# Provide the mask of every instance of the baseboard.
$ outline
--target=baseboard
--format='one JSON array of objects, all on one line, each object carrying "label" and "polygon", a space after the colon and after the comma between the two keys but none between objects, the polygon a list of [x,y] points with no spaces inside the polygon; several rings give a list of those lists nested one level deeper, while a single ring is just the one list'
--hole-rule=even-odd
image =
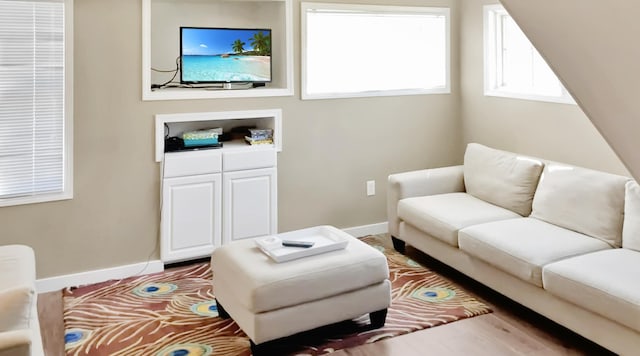
[{"label": "baseboard", "polygon": [[388,222],[381,222],[381,223],[345,228],[341,229],[344,231],[355,237],[361,237],[369,235],[383,234],[388,232]]},{"label": "baseboard", "polygon": [[60,290],[67,287],[98,283],[115,279],[120,279],[138,275],[144,275],[164,271],[164,265],[162,261],[157,260],[139,263],[102,269],[41,279],[36,280],[36,289],[38,293],[42,293]]},{"label": "baseboard", "polygon": [[[158,260],[145,262],[109,268],[71,274],[39,279],[36,282],[36,288],[38,293],[42,293],[60,290],[67,287],[98,283],[110,280],[126,278],[131,276],[149,274],[164,271],[164,265],[162,261]],[[383,234],[388,232],[388,222],[384,222],[374,224],[345,228],[341,229],[355,237],[361,237],[369,235]]]}]

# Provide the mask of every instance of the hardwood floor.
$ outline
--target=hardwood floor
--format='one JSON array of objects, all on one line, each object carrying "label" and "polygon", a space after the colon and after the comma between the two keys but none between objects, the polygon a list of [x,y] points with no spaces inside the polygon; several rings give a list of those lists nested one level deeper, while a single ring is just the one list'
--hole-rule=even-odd
[{"label": "hardwood floor", "polygon": [[64,335],[63,312],[63,304],[61,291],[38,294],[38,312],[42,339],[46,356],[60,356],[64,355]]},{"label": "hardwood floor", "polygon": [[[492,307],[493,313],[476,317],[349,349],[341,350],[332,354],[336,356],[352,355],[357,356],[369,355],[382,356],[417,356],[437,354],[486,356],[505,355],[599,355],[605,356],[614,354],[504,297],[416,250],[408,245],[407,255],[451,280]],[[52,292],[39,295],[38,308],[46,356],[64,356],[64,335],[62,317],[63,306],[61,292]]]}]

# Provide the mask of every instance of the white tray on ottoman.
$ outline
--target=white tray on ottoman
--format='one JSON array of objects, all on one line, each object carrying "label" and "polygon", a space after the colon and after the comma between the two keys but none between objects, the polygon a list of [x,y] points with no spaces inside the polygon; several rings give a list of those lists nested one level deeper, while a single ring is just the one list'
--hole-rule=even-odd
[{"label": "white tray on ottoman", "polygon": [[386,311],[390,303],[390,290],[389,273],[386,258],[381,252],[359,240],[332,226],[321,226],[305,231],[311,232],[325,229],[347,241],[345,248],[279,263],[261,251],[254,239],[235,241],[216,249],[212,255],[213,285],[220,316],[230,316],[250,338],[254,355],[262,353],[268,342],[326,325],[355,318],[368,313],[375,328],[382,326],[386,317]]},{"label": "white tray on ottoman", "polygon": [[[345,237],[345,233],[337,229],[330,226],[319,226],[255,239],[256,245],[266,254],[277,262],[284,262],[299,258],[306,257],[345,248],[347,246],[349,239]],[[297,247],[283,246],[281,241],[297,241],[314,242],[313,246],[308,248],[302,247]]]}]

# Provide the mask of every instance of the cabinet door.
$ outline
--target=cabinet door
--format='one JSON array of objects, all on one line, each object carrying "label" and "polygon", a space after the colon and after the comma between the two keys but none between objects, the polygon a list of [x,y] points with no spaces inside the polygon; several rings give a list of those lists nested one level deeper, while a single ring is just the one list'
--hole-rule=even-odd
[{"label": "cabinet door", "polygon": [[209,174],[174,178],[167,178],[163,180],[163,192],[161,234],[161,258],[164,263],[190,259],[209,256],[216,247],[221,245],[221,174]]},{"label": "cabinet door", "polygon": [[224,196],[223,201],[223,243],[240,239],[275,234],[277,230],[277,185],[275,168],[258,169],[223,173]]}]

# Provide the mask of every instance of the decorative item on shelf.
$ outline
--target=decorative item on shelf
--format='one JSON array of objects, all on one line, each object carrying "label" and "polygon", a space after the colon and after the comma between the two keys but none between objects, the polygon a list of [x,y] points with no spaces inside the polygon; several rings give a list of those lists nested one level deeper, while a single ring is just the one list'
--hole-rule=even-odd
[{"label": "decorative item on shelf", "polygon": [[165,138],[164,147],[164,151],[167,152],[172,152],[182,150],[184,149],[184,142],[182,138],[178,137],[167,137]]},{"label": "decorative item on shelf", "polygon": [[206,129],[202,130],[190,131],[183,133],[184,147],[198,147],[214,145],[218,145],[218,136],[223,133],[221,128],[214,128],[212,129]]},{"label": "decorative item on shelf", "polygon": [[273,129],[249,129],[250,136],[245,136],[245,140],[248,144],[252,145],[267,144],[273,144]]}]

